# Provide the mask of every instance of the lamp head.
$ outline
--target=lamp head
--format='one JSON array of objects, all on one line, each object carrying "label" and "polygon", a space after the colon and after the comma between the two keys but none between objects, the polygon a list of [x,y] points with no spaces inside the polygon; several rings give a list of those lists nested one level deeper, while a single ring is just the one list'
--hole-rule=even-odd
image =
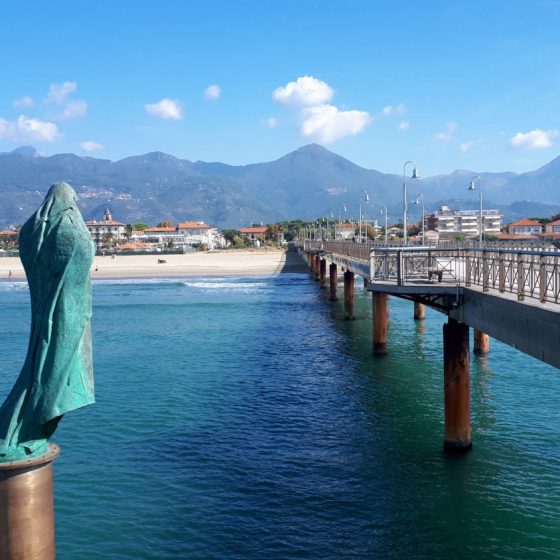
[{"label": "lamp head", "polygon": [[366,191],[365,196],[364,198],[365,202],[369,202],[370,199],[368,194]]},{"label": "lamp head", "polygon": [[473,191],[477,189],[476,188],[474,180],[473,179],[470,183],[470,184],[468,188],[469,191]]},{"label": "lamp head", "polygon": [[420,179],[420,175],[418,170],[416,166],[414,166],[412,174],[412,179]]}]

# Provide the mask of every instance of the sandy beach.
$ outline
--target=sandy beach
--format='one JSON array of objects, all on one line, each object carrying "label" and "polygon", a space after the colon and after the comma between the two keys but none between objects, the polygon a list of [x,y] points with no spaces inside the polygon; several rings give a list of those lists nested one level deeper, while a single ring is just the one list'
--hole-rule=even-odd
[{"label": "sandy beach", "polygon": [[[238,275],[271,275],[286,271],[296,271],[303,262],[296,254],[274,249],[262,250],[230,250],[167,255],[134,255],[96,256],[92,268],[91,279],[102,278],[193,276]],[[20,259],[16,257],[0,258],[0,279],[7,279],[12,271],[12,279],[24,279],[25,275]]]}]

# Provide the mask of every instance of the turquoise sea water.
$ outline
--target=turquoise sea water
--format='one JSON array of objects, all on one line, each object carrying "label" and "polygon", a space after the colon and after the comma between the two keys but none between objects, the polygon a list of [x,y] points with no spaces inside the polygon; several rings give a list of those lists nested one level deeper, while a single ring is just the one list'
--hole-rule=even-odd
[{"label": "turquoise sea water", "polygon": [[[489,357],[472,359],[473,452],[459,458],[442,453],[442,315],[429,309],[424,323],[412,321],[412,303],[390,299],[389,355],[383,359],[371,356],[371,302],[357,281],[356,321],[343,322],[341,302],[330,304],[307,274],[282,274],[272,278],[258,277],[99,281],[94,284],[94,350],[97,404],[65,416],[55,437],[64,454],[54,463],[58,560],[231,559],[524,559],[560,559],[560,371],[493,341]],[[25,283],[0,283],[0,396],[3,400],[24,361],[29,327],[28,293]]]}]

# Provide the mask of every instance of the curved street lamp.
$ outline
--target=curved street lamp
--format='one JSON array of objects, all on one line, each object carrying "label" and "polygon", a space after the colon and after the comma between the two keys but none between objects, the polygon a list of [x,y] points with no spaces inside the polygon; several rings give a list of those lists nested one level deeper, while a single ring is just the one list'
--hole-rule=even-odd
[{"label": "curved street lamp", "polygon": [[[366,190],[364,189],[363,188],[364,198],[360,197],[359,210],[359,235],[360,243],[363,243],[362,230],[362,202],[369,202],[369,196]],[[366,226],[366,233],[365,237],[367,238],[367,223]]]},{"label": "curved street lamp", "polygon": [[417,169],[415,161],[406,161],[403,166],[403,245],[406,246],[407,244],[407,216],[408,204],[407,197],[406,174],[406,166],[410,164],[413,165],[413,169],[411,179],[419,179],[420,175]]},{"label": "curved street lamp", "polygon": [[481,177],[478,175],[473,177],[467,190],[472,191],[478,190],[474,183],[478,178],[479,203],[479,243],[482,243],[484,235],[483,234],[484,229],[483,212],[483,198],[481,184]]}]

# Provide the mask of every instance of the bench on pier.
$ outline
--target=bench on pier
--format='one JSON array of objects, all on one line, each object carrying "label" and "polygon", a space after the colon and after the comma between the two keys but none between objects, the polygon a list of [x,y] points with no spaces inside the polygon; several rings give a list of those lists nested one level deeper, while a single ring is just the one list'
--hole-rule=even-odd
[{"label": "bench on pier", "polygon": [[428,279],[430,282],[433,276],[437,276],[439,284],[440,283],[442,282],[443,273],[443,270],[433,269],[428,269]]}]

